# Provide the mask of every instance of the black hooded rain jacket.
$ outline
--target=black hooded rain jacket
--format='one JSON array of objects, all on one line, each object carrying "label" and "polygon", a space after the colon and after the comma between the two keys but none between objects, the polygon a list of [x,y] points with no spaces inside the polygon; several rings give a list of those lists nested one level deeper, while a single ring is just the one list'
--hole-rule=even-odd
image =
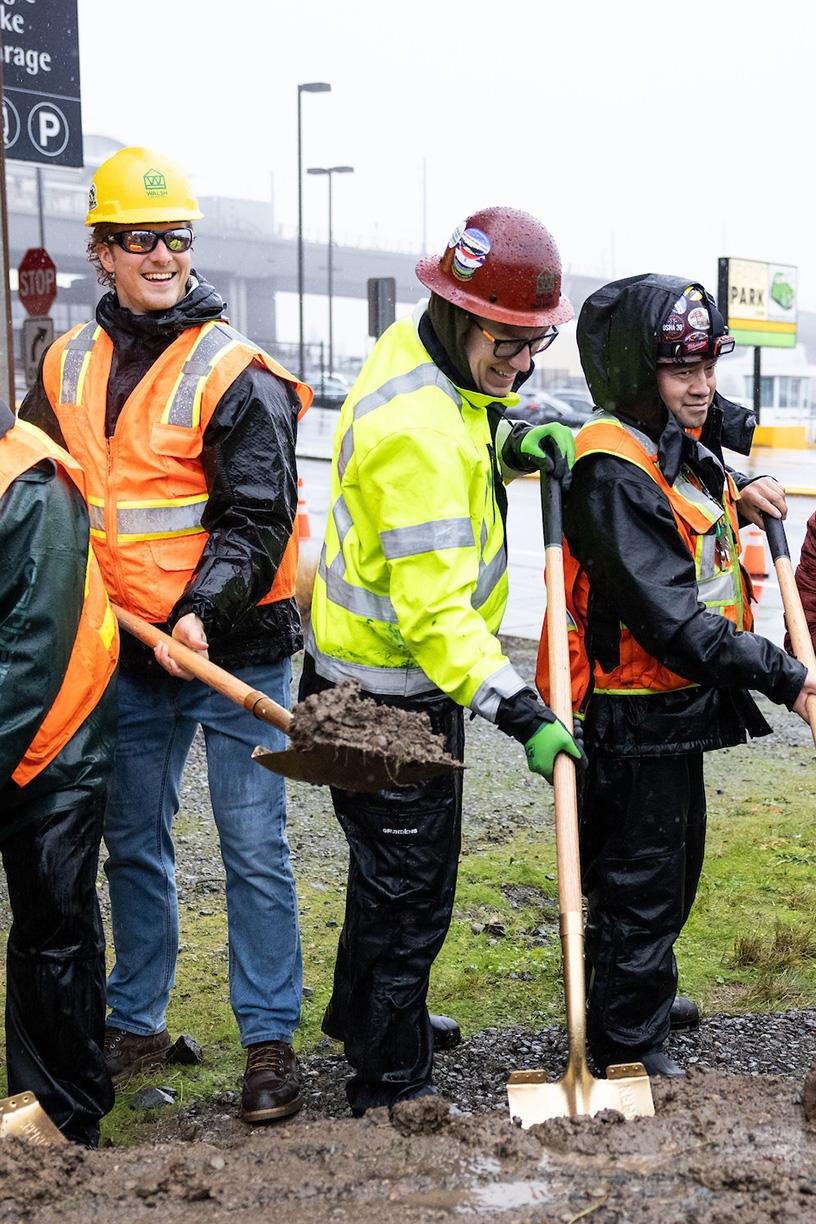
[{"label": "black hooded rain jacket", "polygon": [[[678,531],[667,499],[653,479],[629,462],[606,454],[588,456],[576,465],[565,509],[565,534],[572,553],[586,571],[590,584],[588,650],[609,671],[619,655],[621,622],[628,627],[643,648],[671,670],[699,684],[698,688],[645,696],[592,696],[586,713],[587,746],[619,755],[663,755],[727,747],[770,730],[746,689],[755,689],[790,709],[802,687],[806,669],[767,640],[751,632],[738,633],[730,620],[707,611],[698,600],[694,562]],[[721,499],[724,478],[722,446],[748,454],[755,422],[752,414],[716,394],[699,442],[685,432],[668,412],[658,396],[655,358],[658,330],[689,280],[650,274],[609,284],[587,299],[578,322],[578,337],[582,366],[596,405],[638,427],[657,443],[661,470],[670,484],[686,464],[716,499]],[[732,472],[738,489],[750,482],[745,476]],[[710,302],[715,330],[723,321]]]}]

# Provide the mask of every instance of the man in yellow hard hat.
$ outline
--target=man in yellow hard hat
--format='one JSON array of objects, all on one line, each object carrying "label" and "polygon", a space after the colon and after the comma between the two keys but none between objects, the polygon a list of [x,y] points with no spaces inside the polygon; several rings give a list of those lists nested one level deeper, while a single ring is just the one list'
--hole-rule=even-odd
[{"label": "man in yellow hard hat", "polygon": [[[52,344],[21,413],[64,444],[86,470],[95,550],[111,599],[287,706],[291,656],[302,644],[294,593],[297,557],[293,529],[298,501],[294,443],[297,417],[310,405],[312,391],[224,321],[224,300],[192,267],[193,225],[202,215],[185,175],[172,161],[148,148],[124,148],[96,172],[89,195],[89,258],[109,291],[98,304],[95,321],[77,326]],[[231,1001],[247,1056],[241,1116],[253,1123],[296,1113],[304,1099],[291,1039],[300,1019],[301,961],[295,889],[286,840],[284,780],[250,763],[258,726],[252,716],[179,669],[162,644],[153,652],[125,636],[119,701],[120,735],[105,830],[116,961],[109,978],[105,1053],[114,1082],[164,1058],[171,1044],[165,1021],[178,951],[178,911],[171,830],[183,767],[199,723],[204,731],[211,798],[226,875]]]}]

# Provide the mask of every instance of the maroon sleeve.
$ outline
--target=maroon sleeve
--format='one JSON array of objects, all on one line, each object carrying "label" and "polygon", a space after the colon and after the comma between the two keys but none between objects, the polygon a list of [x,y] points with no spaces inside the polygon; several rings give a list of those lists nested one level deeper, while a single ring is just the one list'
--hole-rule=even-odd
[{"label": "maroon sleeve", "polygon": [[[795,577],[812,641],[816,648],[816,512],[809,519],[798,565],[795,572]],[[786,634],[785,646],[787,650],[791,650],[789,638]]]}]

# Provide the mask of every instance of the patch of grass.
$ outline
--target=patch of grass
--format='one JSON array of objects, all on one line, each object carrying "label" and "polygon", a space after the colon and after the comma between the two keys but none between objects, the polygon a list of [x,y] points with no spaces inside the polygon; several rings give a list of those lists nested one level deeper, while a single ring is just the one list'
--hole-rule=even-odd
[{"label": "patch of grass", "polygon": [[[709,756],[709,851],[694,909],[676,949],[683,991],[698,999],[705,1012],[736,1012],[816,1005],[816,899],[814,794],[795,750],[757,751],[745,746]],[[478,786],[467,780],[465,839],[452,927],[432,973],[429,1001],[433,1009],[456,1016],[466,1034],[487,1027],[540,1027],[563,1020],[554,836],[549,815],[549,791],[534,778],[498,782],[485,771]],[[103,1136],[130,1144],[152,1132],[155,1118],[129,1110],[127,1101],[141,1086],[165,1084],[176,1089],[178,1106],[203,1097],[212,1099],[238,1088],[245,1060],[228,1000],[226,934],[223,896],[213,893],[183,911],[177,981],[168,1015],[172,1036],[187,1031],[205,1047],[202,1067],[160,1067],[133,1079],[119,1095],[115,1110],[103,1124]],[[331,989],[335,950],[344,912],[343,871],[301,871],[297,865],[306,993],[296,1046],[302,1052],[311,1052],[322,1038],[320,1023]],[[507,791],[517,808],[535,799],[530,816],[504,820],[500,839],[490,840],[498,814],[508,815]],[[472,928],[493,918],[504,928],[504,936]]]}]

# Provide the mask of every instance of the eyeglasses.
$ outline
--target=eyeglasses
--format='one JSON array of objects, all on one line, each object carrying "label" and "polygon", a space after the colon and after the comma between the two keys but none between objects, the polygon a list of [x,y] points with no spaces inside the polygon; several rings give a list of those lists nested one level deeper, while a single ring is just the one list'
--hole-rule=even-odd
[{"label": "eyeglasses", "polygon": [[474,319],[474,324],[480,331],[493,345],[493,355],[498,358],[510,359],[521,353],[524,349],[528,347],[531,358],[549,347],[557,337],[558,329],[554,326],[542,335],[526,339],[497,339]]},{"label": "eyeglasses", "polygon": [[127,252],[137,254],[147,254],[155,249],[160,239],[163,241],[168,251],[172,253],[181,253],[190,249],[193,243],[193,230],[187,227],[159,231],[135,229],[114,233],[105,240],[108,244],[114,243]]}]

